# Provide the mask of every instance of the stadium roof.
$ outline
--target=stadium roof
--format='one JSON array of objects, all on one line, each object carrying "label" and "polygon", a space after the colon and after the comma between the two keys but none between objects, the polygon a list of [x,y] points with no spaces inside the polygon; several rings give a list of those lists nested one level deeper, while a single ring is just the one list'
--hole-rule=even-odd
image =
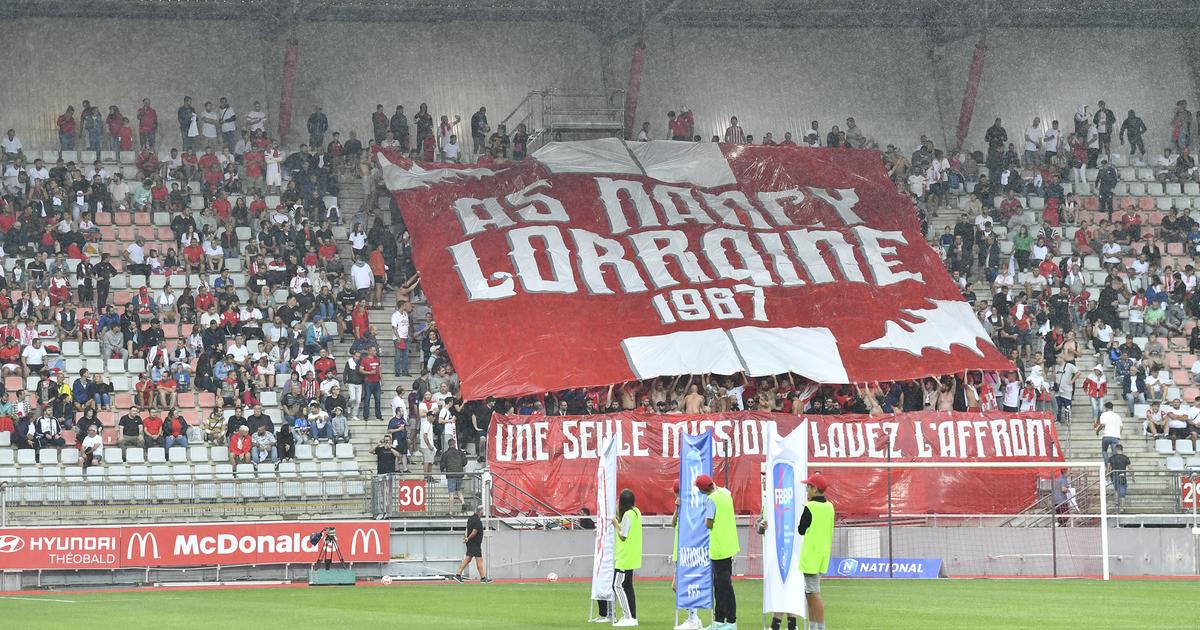
[{"label": "stadium roof", "polygon": [[643,14],[677,27],[722,26],[733,28],[820,28],[876,26],[913,27],[930,25],[975,29],[983,25],[1045,27],[1096,26],[1128,27],[1133,26],[1170,28],[1200,26],[1200,13],[1194,0],[929,0],[302,0],[25,0],[0,0],[0,16],[137,17],[180,19],[251,19],[256,16],[274,19],[295,15],[311,21],[357,21],[438,22],[464,19],[497,22],[566,21],[602,26],[617,32],[635,31]]}]

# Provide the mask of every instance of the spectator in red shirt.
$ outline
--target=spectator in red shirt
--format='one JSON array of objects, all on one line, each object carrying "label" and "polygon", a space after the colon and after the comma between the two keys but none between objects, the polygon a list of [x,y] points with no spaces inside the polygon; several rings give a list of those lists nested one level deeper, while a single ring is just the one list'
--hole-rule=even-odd
[{"label": "spectator in red shirt", "polygon": [[265,156],[262,150],[255,148],[244,153],[243,158],[245,173],[246,191],[254,193],[262,191],[264,183],[265,161]]},{"label": "spectator in red shirt", "polygon": [[150,408],[148,417],[143,420],[144,441],[145,447],[162,447],[164,443],[164,421],[158,414],[156,409]]},{"label": "spectator in red shirt", "polygon": [[175,446],[184,447],[188,447],[187,433],[189,426],[186,420],[181,414],[169,412],[164,428],[165,438],[165,448],[170,448]]},{"label": "spectator in red shirt", "polygon": [[155,175],[160,165],[160,161],[152,149],[144,147],[135,160],[135,165],[143,178],[149,178]]},{"label": "spectator in red shirt", "polygon": [[156,134],[158,125],[157,114],[150,104],[150,100],[147,98],[142,100],[142,106],[137,113],[137,117],[139,124],[139,144],[142,149],[154,150],[156,146]]},{"label": "spectator in red shirt", "polygon": [[359,370],[363,379],[363,393],[362,412],[364,417],[368,417],[371,397],[375,398],[375,409],[376,419],[382,422],[381,399],[381,382],[380,361],[378,355],[378,349],[373,346],[368,349],[368,353],[359,363]]},{"label": "spectator in red shirt", "polygon": [[119,149],[122,151],[132,151],[133,149],[132,130],[130,126],[130,122],[128,118],[122,116],[120,126],[118,129]]},{"label": "spectator in red shirt", "polygon": [[230,438],[229,447],[229,458],[230,464],[235,466],[239,463],[251,463],[251,459],[250,454],[252,446],[252,442],[248,427],[244,425],[239,427],[238,432]]},{"label": "spectator in red shirt", "polygon": [[64,114],[60,115],[57,119],[57,124],[60,143],[60,151],[71,151],[75,150],[77,134],[77,129],[76,122],[74,118],[74,110],[73,106],[68,106]]},{"label": "spectator in red shirt", "polygon": [[105,119],[105,124],[110,138],[109,147],[111,151],[116,151],[120,150],[120,131],[123,126],[122,122],[123,118],[118,107],[114,105],[109,107],[109,113]]}]

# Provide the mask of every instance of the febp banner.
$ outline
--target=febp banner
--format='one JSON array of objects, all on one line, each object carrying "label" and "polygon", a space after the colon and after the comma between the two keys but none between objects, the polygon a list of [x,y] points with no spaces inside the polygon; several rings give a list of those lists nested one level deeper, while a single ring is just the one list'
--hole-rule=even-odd
[{"label": "febp banner", "polygon": [[[614,139],[549,144],[524,161],[467,165],[417,164],[385,149],[374,154],[413,239],[413,257],[467,399],[611,384],[659,376],[702,373],[766,375],[793,372],[820,383],[879,382],[976,369],[1010,369],[919,230],[912,202],[898,193],[874,151],[751,146],[674,142],[623,143]],[[539,343],[528,343],[529,331],[537,332]]]},{"label": "febp banner", "polygon": [[845,558],[832,557],[830,561],[829,569],[825,575],[829,577],[926,579],[944,577],[942,573],[942,563],[941,559],[917,558],[894,558],[890,561],[886,558],[849,557]]},{"label": "febp banner", "polygon": [[596,526],[592,578],[592,600],[613,601],[614,555],[615,542],[612,521],[616,513],[617,455],[618,450],[615,439],[608,439],[600,449],[596,464],[595,485]]},{"label": "febp banner", "polygon": [[806,501],[806,489],[803,482],[808,476],[808,453],[807,424],[802,424],[785,436],[778,435],[772,427],[768,427],[766,473],[766,493],[763,512],[766,523],[763,544],[763,612],[768,613],[788,613],[801,617],[807,617],[803,575],[800,569],[800,554],[803,538],[798,532],[798,523]]},{"label": "febp banner", "polygon": [[0,569],[107,569],[143,567],[196,566],[313,563],[319,548],[309,543],[309,535],[326,527],[335,527],[341,550],[347,562],[387,562],[390,558],[390,535],[386,523],[346,521],[295,521],[289,522],[151,525],[75,528],[20,528],[0,529]]},{"label": "febp banner", "polygon": [[709,555],[709,531],[706,525],[707,497],[696,488],[694,481],[700,474],[713,475],[713,432],[709,430],[699,435],[682,435],[678,482],[679,498],[677,528],[676,607],[680,609],[711,609],[713,600],[711,562]]},{"label": "febp banner", "polygon": [[[613,436],[619,458],[618,471],[627,486],[637,494],[639,507],[647,514],[671,514],[683,435],[714,431],[714,479],[731,490],[738,512],[759,515],[761,507],[760,467],[764,461],[767,427],[772,424],[784,435],[801,426],[801,416],[760,412],[743,412],[702,415],[658,415],[631,412],[597,416],[493,416],[489,431],[488,456],[490,469],[560,513],[574,513],[584,506],[595,509],[596,464],[606,439]],[[827,461],[877,462],[878,468],[832,468],[822,471],[832,480],[829,497],[843,515],[877,516],[888,512],[888,450],[894,462],[998,462],[1053,461],[1062,459],[1052,416],[1039,412],[1012,414],[1002,412],[970,413],[920,412],[887,416],[849,415],[806,415],[809,463],[812,469]],[[1003,513],[1023,509],[1036,497],[1036,471],[1025,469],[935,468],[892,470],[892,505],[894,513]]]}]

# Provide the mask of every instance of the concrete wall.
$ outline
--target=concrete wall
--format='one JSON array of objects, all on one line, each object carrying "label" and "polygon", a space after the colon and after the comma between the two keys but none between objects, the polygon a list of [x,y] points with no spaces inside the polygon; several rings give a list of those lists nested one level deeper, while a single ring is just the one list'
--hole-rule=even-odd
[{"label": "concrete wall", "polygon": [[[1104,100],[1121,121],[1129,109],[1135,109],[1149,128],[1146,138],[1147,150],[1157,154],[1168,140],[1175,101],[1188,98],[1191,110],[1197,111],[1197,87],[1187,66],[1182,39],[1187,31],[1164,29],[1127,29],[1117,32],[1088,29],[1041,29],[1003,29],[990,33],[984,74],[969,135],[971,145],[983,147],[983,135],[996,116],[1003,118],[1010,140],[1022,138],[1022,130],[1038,115],[1048,128],[1050,120],[1057,118],[1062,129],[1073,129],[1073,117],[1079,104],[1088,104],[1093,114],[1098,100]],[[975,40],[965,40],[939,50],[948,66],[949,91],[960,104]],[[948,118],[951,125],[957,125],[958,104]]]},{"label": "concrete wall", "polygon": [[[911,149],[922,133],[938,142],[953,138],[974,39],[939,47],[931,58],[921,29],[871,29],[785,30],[726,28],[670,28],[669,20],[646,33],[647,55],[637,120],[651,122],[656,137],[665,137],[666,111],[688,106],[697,114],[697,132],[706,138],[721,133],[733,114],[754,137],[804,129],[816,119],[824,132],[852,115],[871,138]],[[410,114],[426,101],[434,115],[469,115],[485,104],[495,125],[531,91],[547,87],[601,89],[606,69],[613,87],[625,88],[633,38],[603,48],[597,36],[580,26],[540,23],[506,25],[491,37],[480,37],[481,25],[453,21],[442,25],[318,23],[303,26],[297,34],[301,47],[292,139],[302,140],[305,120],[315,105],[323,105],[334,129],[366,133],[375,103],[383,103],[389,113],[401,102]],[[202,101],[228,95],[239,113],[259,99],[276,115],[284,36],[264,33],[254,23],[23,18],[11,21],[5,32],[6,63],[0,65],[0,127],[15,127],[30,146],[51,146],[55,141],[53,121],[65,107],[87,98],[103,107],[114,103],[131,115],[144,95],[152,98],[164,120],[165,140],[177,142],[172,115],[184,93]],[[1151,147],[1165,143],[1174,102],[1197,92],[1183,56],[1182,31],[1136,29],[1113,33],[1093,29],[1000,29],[989,34],[987,62],[969,138],[977,147],[995,115],[1002,117],[1013,139],[1035,115],[1069,124],[1077,104],[1105,99],[1121,118],[1130,107],[1138,110],[1149,126]]]},{"label": "concrete wall", "polygon": [[[185,94],[192,96],[198,110],[204,100],[227,96],[238,113],[247,112],[255,99],[268,108],[270,131],[275,133],[283,53],[282,39],[272,43],[255,25],[232,22],[38,19],[17,19],[5,26],[6,61],[0,68],[0,126],[15,128],[28,147],[53,148],[58,142],[53,121],[67,107],[87,99],[103,108],[115,103],[136,124],[135,113],[142,97],[150,97],[158,110],[166,147],[180,144],[173,113]],[[505,32],[482,38],[480,25],[458,22],[438,25],[320,23],[304,26],[298,34],[300,53],[291,139],[297,143],[306,139],[305,121],[316,105],[324,106],[332,129],[370,135],[370,115],[381,102],[389,114],[401,103],[410,117],[426,101],[433,116],[461,114],[465,125],[481,105],[487,107],[493,127],[532,91],[549,87],[584,88],[600,85],[599,43],[593,34],[578,26],[535,23],[505,26]]]}]

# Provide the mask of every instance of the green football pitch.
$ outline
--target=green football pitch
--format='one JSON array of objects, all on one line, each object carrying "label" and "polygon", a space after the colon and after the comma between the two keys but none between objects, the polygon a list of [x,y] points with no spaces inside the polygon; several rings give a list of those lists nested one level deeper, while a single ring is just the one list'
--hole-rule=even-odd
[{"label": "green football pitch", "polygon": [[[404,628],[509,630],[605,627],[586,623],[589,586],[581,581],[572,583],[408,584],[310,588],[153,589],[81,593],[65,591],[0,595],[0,627],[25,630],[32,628],[130,629],[143,628],[299,629],[346,630],[357,628]],[[829,629],[939,629],[1032,628],[1044,630],[1063,628],[1200,628],[1195,606],[1196,581],[988,580],[833,580],[823,583]],[[640,581],[636,588],[642,628],[671,628],[674,624],[672,596],[668,581]],[[745,579],[737,584],[740,629],[758,629],[760,620],[761,582]]]}]

